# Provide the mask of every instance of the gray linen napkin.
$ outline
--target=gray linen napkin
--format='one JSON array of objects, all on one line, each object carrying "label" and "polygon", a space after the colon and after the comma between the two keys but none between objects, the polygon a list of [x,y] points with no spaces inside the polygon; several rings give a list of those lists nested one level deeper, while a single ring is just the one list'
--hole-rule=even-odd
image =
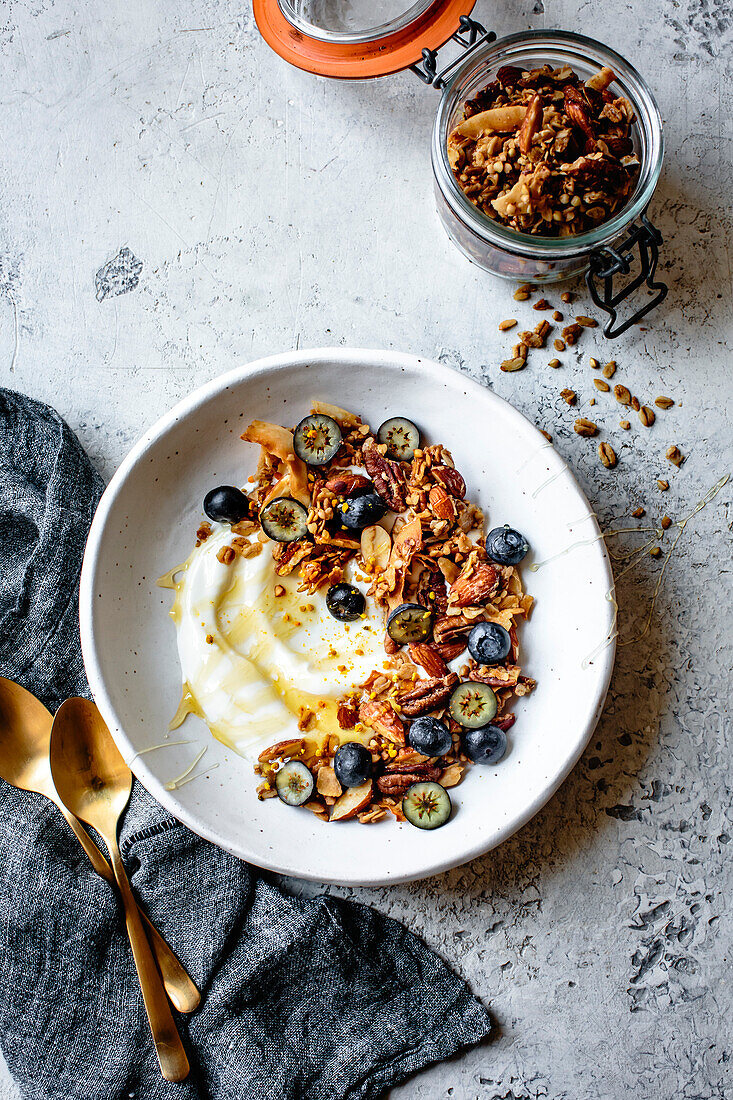
[{"label": "gray linen napkin", "polygon": [[[401,925],[364,906],[327,897],[304,901],[289,896],[260,873],[194,835],[163,810],[136,781],[121,832],[121,850],[138,897],[202,990],[203,1004],[192,1017],[177,1017],[193,1070],[183,1085],[168,1085],[159,1075],[118,900],[108,885],[95,874],[56,808],[40,796],[17,791],[0,780],[0,1046],[24,1097],[65,1100],[160,1100],[174,1096],[186,1100],[332,1100],[374,1098],[411,1073],[489,1035],[490,1014],[439,958]],[[53,709],[69,694],[88,694],[78,637],[78,577],[86,534],[104,485],[69,428],[50,407],[0,388],[0,674],[23,683]]]}]

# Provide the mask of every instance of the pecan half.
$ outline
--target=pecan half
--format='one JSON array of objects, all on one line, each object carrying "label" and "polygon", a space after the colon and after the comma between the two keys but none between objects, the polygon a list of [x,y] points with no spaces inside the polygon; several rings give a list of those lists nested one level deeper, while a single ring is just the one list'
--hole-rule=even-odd
[{"label": "pecan half", "polygon": [[480,562],[476,564],[468,563],[464,567],[451,589],[449,596],[449,603],[458,608],[481,604],[494,595],[498,588],[499,579],[497,571],[494,566],[487,562]]},{"label": "pecan half", "polygon": [[466,639],[452,643],[445,643],[435,647],[441,656],[446,663],[449,663],[466,650]]},{"label": "pecan half", "polygon": [[409,656],[414,663],[422,666],[428,676],[440,678],[446,676],[448,671],[445,662],[435,646],[424,643],[413,643],[408,646]]},{"label": "pecan half", "polygon": [[475,624],[461,615],[441,617],[434,623],[433,632],[434,642],[438,645],[457,643],[458,638],[464,639],[464,649],[465,647],[465,638]]},{"label": "pecan half", "polygon": [[370,438],[364,446],[362,450],[364,465],[375,486],[376,491],[385,501],[393,511],[400,512],[404,511],[406,504],[406,480],[404,467],[399,462],[388,459],[380,453],[374,440]]},{"label": "pecan half", "polygon": [[505,732],[507,732],[514,724],[516,720],[515,713],[509,712],[499,717],[495,718],[492,724],[497,726]]},{"label": "pecan half", "polygon": [[432,470],[433,477],[452,495],[460,499],[464,499],[466,492],[466,483],[459,471],[452,467],[446,466],[434,466]]},{"label": "pecan half", "polygon": [[442,678],[431,678],[417,682],[412,689],[398,699],[398,703],[402,712],[409,717],[417,717],[435,709],[447,700],[458,681],[458,676],[453,672]]},{"label": "pecan half", "polygon": [[339,703],[337,711],[337,718],[340,729],[350,730],[355,727],[358,716],[358,709],[355,704]]},{"label": "pecan half", "polygon": [[380,776],[377,780],[377,788],[381,793],[391,796],[403,796],[413,784],[426,781],[435,781],[439,779],[442,769],[436,766],[409,773],[390,773]]},{"label": "pecan half", "polygon": [[403,746],[406,744],[404,725],[402,721],[388,702],[377,700],[366,700],[359,706],[359,720],[365,725],[369,727],[395,744]]}]

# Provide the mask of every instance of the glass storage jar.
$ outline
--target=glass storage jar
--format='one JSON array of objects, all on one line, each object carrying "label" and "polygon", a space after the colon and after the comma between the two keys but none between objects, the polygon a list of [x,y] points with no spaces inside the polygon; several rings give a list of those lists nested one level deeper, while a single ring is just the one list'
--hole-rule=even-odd
[{"label": "glass storage jar", "polygon": [[[438,216],[453,243],[475,264],[495,276],[523,281],[553,283],[584,273],[593,302],[608,314],[604,335],[614,338],[646,314],[665,297],[668,288],[655,278],[661,236],[645,215],[660,175],[664,147],[660,114],[651,91],[636,69],[612,49],[594,40],[570,32],[526,31],[499,40],[470,16],[476,0],[304,0],[253,0],[255,19],[265,40],[284,60],[311,73],[341,79],[367,79],[409,69],[442,93],[433,130],[431,159]],[[492,220],[467,199],[453,176],[448,159],[447,138],[462,117],[464,102],[488,84],[501,66],[513,65],[524,70],[546,65],[571,67],[583,81],[607,65],[616,74],[610,90],[629,99],[637,116],[631,132],[641,167],[633,192],[622,209],[596,228],[564,239],[525,234]],[[463,50],[461,56],[439,71],[438,52],[451,39]],[[640,298],[621,322],[617,322],[617,306],[639,290]]]}]

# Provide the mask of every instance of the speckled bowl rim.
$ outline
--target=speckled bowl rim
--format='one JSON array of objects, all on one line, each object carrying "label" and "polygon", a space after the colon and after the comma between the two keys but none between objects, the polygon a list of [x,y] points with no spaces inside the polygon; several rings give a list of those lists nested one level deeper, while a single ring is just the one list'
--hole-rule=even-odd
[{"label": "speckled bowl rim", "polygon": [[[242,381],[288,369],[339,359],[346,366],[376,366],[399,371],[419,369],[423,381],[431,377],[439,384],[449,375],[458,375],[467,395],[473,392],[477,400],[502,405],[502,414],[535,433],[539,447],[546,445],[546,439],[525,416],[491,390],[447,366],[413,354],[384,350],[329,347],[291,351],[260,358],[219,376],[193,391],[151,426],[123,460],[104,493],[92,523],[84,555],[80,581],[80,632],[83,658],[92,694],[124,758],[131,761],[132,772],[147,790],[171,814],[198,835],[242,859],[264,869],[311,881],[353,885],[381,886],[419,880],[461,866],[495,848],[517,832],[545,806],[577,764],[602,714],[614,665],[616,644],[614,636],[594,662],[597,681],[594,701],[572,751],[538,795],[505,823],[488,844],[481,842],[474,847],[463,847],[455,857],[430,862],[426,857],[413,870],[395,875],[328,879],[309,872],[307,865],[282,866],[263,860],[261,854],[244,849],[230,837],[203,822],[177,800],[175,793],[167,790],[146,764],[125,732],[108,693],[97,653],[93,616],[93,606],[100,552],[108,523],[125,480],[155,442],[174,425],[195,414],[205,402]],[[615,588],[609,556],[592,508],[565,460],[552,448],[556,469],[566,476],[595,535],[609,596],[613,603]]]}]

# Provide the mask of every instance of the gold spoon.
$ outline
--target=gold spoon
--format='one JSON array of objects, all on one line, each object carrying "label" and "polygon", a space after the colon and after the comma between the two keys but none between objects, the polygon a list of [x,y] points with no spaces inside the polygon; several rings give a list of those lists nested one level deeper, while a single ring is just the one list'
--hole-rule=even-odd
[{"label": "gold spoon", "polygon": [[189,1073],[189,1064],[142,923],[121,858],[117,840],[119,820],[130,798],[132,776],[95,704],[83,698],[69,698],[58,710],[53,722],[50,753],[52,776],[59,795],[69,810],[99,832],[108,847],[112,868],[122,896],[128,933],[147,1014],[163,1078],[170,1081],[183,1081]]},{"label": "gold spoon", "polygon": [[[63,804],[54,786],[49,756],[53,716],[34,695],[13,681],[0,677],[0,777],[14,787],[44,795],[57,806],[75,834],[96,872],[113,886],[115,879],[110,865],[79,821]],[[200,993],[169,945],[141,911],[150,940],[157,959],[168,995],[179,1012],[193,1012],[200,1002]]]}]

